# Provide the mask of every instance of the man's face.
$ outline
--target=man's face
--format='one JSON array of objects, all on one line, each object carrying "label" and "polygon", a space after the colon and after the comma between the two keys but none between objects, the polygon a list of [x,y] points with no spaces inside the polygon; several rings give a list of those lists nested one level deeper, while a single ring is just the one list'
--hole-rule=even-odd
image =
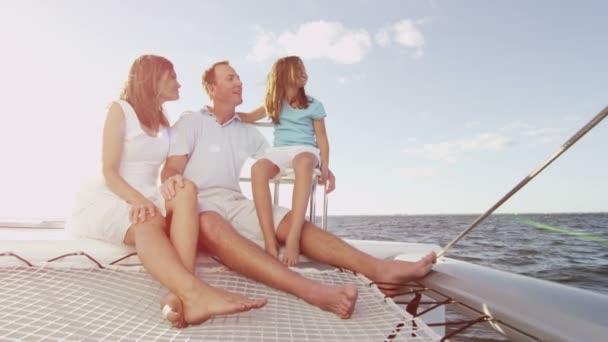
[{"label": "man's face", "polygon": [[210,86],[210,94],[214,103],[220,103],[233,105],[235,107],[242,103],[242,84],[239,76],[236,72],[230,65],[222,64],[215,66],[215,83]]}]

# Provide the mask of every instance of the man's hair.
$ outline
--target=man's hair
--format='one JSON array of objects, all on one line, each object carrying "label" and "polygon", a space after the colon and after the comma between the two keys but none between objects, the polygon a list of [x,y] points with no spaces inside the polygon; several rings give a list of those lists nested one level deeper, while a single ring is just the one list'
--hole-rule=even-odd
[{"label": "man's hair", "polygon": [[215,63],[205,70],[202,76],[202,84],[204,89],[208,96],[210,96],[210,92],[209,89],[210,85],[214,84],[216,81],[215,67],[219,65],[229,65],[229,61],[228,60],[224,60]]}]

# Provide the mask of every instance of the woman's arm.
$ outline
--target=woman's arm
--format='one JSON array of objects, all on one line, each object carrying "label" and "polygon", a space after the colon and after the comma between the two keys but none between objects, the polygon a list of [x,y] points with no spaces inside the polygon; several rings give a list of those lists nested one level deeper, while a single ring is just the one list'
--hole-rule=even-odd
[{"label": "woman's arm", "polygon": [[250,113],[246,113],[238,112],[236,113],[240,118],[243,122],[252,123],[266,117],[266,112],[264,106],[260,106],[257,108]]},{"label": "woman's arm", "polygon": [[329,144],[325,126],[323,118],[318,120],[313,120],[313,125],[315,133],[317,145],[319,147],[321,160],[321,176],[320,180],[323,184],[328,179],[329,171]]},{"label": "woman's arm", "polygon": [[[113,102],[109,109],[105,123],[103,132],[102,155],[102,171],[105,182],[109,189],[121,198],[133,206],[143,210],[153,216],[155,213],[155,207],[153,203],[144,197],[141,193],[136,190],[121,177],[119,173],[121,159],[125,136],[125,115],[120,105]],[[138,212],[136,217],[140,217]],[[148,215],[144,215],[144,220]]]}]

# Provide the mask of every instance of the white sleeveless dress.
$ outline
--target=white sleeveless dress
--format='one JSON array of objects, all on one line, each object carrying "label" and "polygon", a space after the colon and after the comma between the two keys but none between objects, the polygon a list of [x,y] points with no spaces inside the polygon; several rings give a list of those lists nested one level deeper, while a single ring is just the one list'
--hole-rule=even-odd
[{"label": "white sleeveless dress", "polygon": [[[123,100],[116,101],[122,108],[125,118],[125,138],[121,160],[119,174],[134,188],[155,204],[165,217],[165,208],[164,199],[160,191],[159,176],[160,167],[167,157],[169,149],[169,129],[161,127],[157,136],[153,137],[144,132],[134,110],[129,103]],[[132,225],[129,220],[129,212],[131,205],[111,191],[105,184],[103,178],[88,183],[77,193],[71,217],[68,223],[68,229],[76,236],[102,240],[116,244],[123,244],[124,238],[128,228]]]}]

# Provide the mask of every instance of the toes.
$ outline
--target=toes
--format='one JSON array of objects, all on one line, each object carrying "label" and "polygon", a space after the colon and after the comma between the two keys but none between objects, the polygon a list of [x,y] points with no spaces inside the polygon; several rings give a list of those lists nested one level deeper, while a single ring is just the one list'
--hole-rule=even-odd
[{"label": "toes", "polygon": [[264,299],[256,299],[240,298],[236,303],[241,306],[243,310],[248,310],[260,308],[266,305],[268,300]]},{"label": "toes", "polygon": [[266,305],[266,300],[264,299],[260,299],[258,300],[250,300],[249,303],[249,307],[255,309],[260,308]]},{"label": "toes", "polygon": [[172,309],[168,304],[167,304],[163,306],[162,311],[163,317],[169,321],[172,325],[173,326],[179,328],[183,328],[185,325],[180,314]]}]

